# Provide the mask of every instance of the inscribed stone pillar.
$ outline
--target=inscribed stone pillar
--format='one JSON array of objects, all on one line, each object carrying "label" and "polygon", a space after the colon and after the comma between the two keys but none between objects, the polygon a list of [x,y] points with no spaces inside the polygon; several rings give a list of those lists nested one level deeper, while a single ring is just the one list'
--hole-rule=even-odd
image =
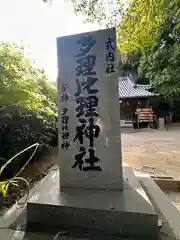
[{"label": "inscribed stone pillar", "polygon": [[58,70],[59,108],[59,151],[60,173],[60,187],[75,187],[105,189],[117,189],[122,190],[123,186],[120,129],[118,85],[118,81],[116,73],[116,33],[115,28],[102,30],[57,38]]}]

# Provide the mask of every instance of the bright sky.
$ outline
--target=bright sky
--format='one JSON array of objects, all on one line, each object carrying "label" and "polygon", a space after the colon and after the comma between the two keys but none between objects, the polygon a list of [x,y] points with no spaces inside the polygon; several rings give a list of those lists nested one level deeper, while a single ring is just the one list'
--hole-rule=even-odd
[{"label": "bright sky", "polygon": [[68,35],[85,31],[97,30],[97,25],[87,24],[83,24],[83,19],[74,15],[71,5],[69,3],[65,3],[64,0],[53,0],[53,4],[46,4],[41,0],[0,0],[0,7],[1,11],[0,16],[0,40],[7,41],[13,41],[17,43],[23,43],[28,56],[35,61],[36,66],[44,68],[49,76],[54,80],[56,80],[57,72],[56,44],[56,38],[62,35]]}]

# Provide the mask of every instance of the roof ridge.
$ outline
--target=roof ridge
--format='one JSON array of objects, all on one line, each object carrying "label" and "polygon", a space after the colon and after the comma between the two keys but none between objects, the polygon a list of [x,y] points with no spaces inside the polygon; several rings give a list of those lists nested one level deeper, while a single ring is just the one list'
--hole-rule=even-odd
[{"label": "roof ridge", "polygon": [[121,77],[121,80],[119,78],[119,97],[122,98],[126,98],[131,97],[129,98],[138,97],[146,97],[155,96],[155,94],[150,92],[149,90],[142,86],[137,85],[139,84],[135,84],[128,78],[127,77],[123,78],[124,81],[120,81],[123,79]]}]

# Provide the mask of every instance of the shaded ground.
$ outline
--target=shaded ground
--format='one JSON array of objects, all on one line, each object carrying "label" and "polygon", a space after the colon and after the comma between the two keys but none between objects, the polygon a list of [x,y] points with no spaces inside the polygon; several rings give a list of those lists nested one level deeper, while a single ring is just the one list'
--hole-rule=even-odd
[{"label": "shaded ground", "polygon": [[[36,183],[37,182],[44,178],[49,172],[49,171],[53,166],[57,164],[58,158],[58,152],[57,148],[54,148],[48,153],[46,155],[35,161],[32,161],[24,170],[21,174],[20,176],[24,178],[29,182],[30,188],[32,188]],[[0,215],[2,215],[5,210],[13,205],[18,200],[26,194],[27,190],[26,186],[22,184],[21,183],[20,187],[12,187],[9,189],[7,197],[3,200],[3,204],[0,203]]]},{"label": "shaded ground", "polygon": [[176,127],[168,130],[162,131],[156,130],[151,132],[147,132],[129,133],[122,134],[122,145],[123,163],[125,166],[129,166],[135,169],[140,170],[144,167],[144,171],[153,172],[151,168],[155,168],[155,173],[159,175],[165,175],[180,179],[180,127]]}]

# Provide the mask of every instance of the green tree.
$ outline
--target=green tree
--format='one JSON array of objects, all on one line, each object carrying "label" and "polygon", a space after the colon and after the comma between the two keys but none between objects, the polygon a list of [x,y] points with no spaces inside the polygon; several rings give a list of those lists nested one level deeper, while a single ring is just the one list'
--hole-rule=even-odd
[{"label": "green tree", "polygon": [[156,42],[152,47],[145,50],[144,56],[140,59],[139,72],[139,76],[144,76],[149,79],[151,84],[157,91],[166,96],[172,99],[179,98],[180,92],[180,32],[180,4],[179,0],[172,0],[168,8],[166,18],[164,24],[162,25],[159,37]]},{"label": "green tree", "polygon": [[40,72],[39,78],[37,78],[37,83],[39,86],[39,90],[40,94],[44,95],[45,96],[50,100],[55,103],[57,103],[57,86],[55,85],[51,82],[49,80],[44,70],[45,69],[39,69],[39,74]]},{"label": "green tree", "polygon": [[149,84],[149,80],[143,75],[144,76],[139,75],[138,70],[140,60],[142,56],[142,52],[141,51],[137,51],[135,52],[124,54],[120,54],[119,61],[119,69],[121,76],[129,76],[135,82],[139,84]]},{"label": "green tree", "polygon": [[121,72],[121,74],[125,76],[130,74],[134,75],[138,75],[138,71],[139,61],[142,55],[140,51],[136,51],[138,52],[129,53],[125,55],[124,54],[120,54],[119,63],[119,69]]},{"label": "green tree", "polygon": [[123,10],[123,5],[121,0],[105,0],[107,1],[101,0],[94,0],[90,1],[84,0],[69,0],[72,2],[74,10],[77,15],[83,15],[85,19],[85,21],[90,22],[96,22],[102,25],[103,26],[109,27],[117,25],[120,23],[121,18]]},{"label": "green tree", "polygon": [[[102,25],[105,26],[113,26],[119,24],[122,15],[123,7],[122,0],[63,0],[66,2],[71,2],[75,13],[78,15],[83,15],[85,22],[97,22]],[[53,0],[42,0],[43,2],[48,3],[53,3]]]},{"label": "green tree", "polygon": [[[0,46],[0,99],[1,105],[8,104],[19,103],[23,101],[24,101],[30,97],[30,89],[31,89],[35,90],[36,86],[36,84],[34,78],[30,79],[29,80],[30,72],[34,72],[33,71],[32,67],[31,69],[26,67],[25,66],[29,65],[28,61],[23,57],[23,52],[17,48],[17,47],[7,43],[1,43]],[[27,78],[28,76],[28,82],[26,78]]]},{"label": "green tree", "polygon": [[14,44],[6,43],[1,43],[0,46],[0,105],[5,106],[14,105],[26,108],[26,109],[31,110],[41,115],[42,114],[44,115],[45,112],[50,115],[55,115],[54,109],[57,102],[56,100],[57,94],[56,90],[48,81],[46,74],[42,71],[33,67],[32,62],[25,58],[23,50]]},{"label": "green tree", "polygon": [[[126,53],[135,51],[152,45],[157,37],[159,32],[159,28],[164,21],[166,14],[166,8],[169,2],[168,0],[131,0],[127,1],[121,0],[89,0],[91,1],[83,0],[66,0],[72,2],[74,10],[77,15],[83,15],[86,21],[93,22],[97,22],[103,26],[109,27],[113,26],[117,26],[117,32],[118,46],[121,51]],[[43,0],[46,2],[52,1],[54,0]]]},{"label": "green tree", "polygon": [[129,6],[127,10],[124,14],[120,25],[117,30],[118,46],[121,51],[126,53],[136,51],[152,45],[155,41],[158,36],[160,27],[164,21],[166,14],[166,7],[167,5],[166,0],[131,0]]}]

